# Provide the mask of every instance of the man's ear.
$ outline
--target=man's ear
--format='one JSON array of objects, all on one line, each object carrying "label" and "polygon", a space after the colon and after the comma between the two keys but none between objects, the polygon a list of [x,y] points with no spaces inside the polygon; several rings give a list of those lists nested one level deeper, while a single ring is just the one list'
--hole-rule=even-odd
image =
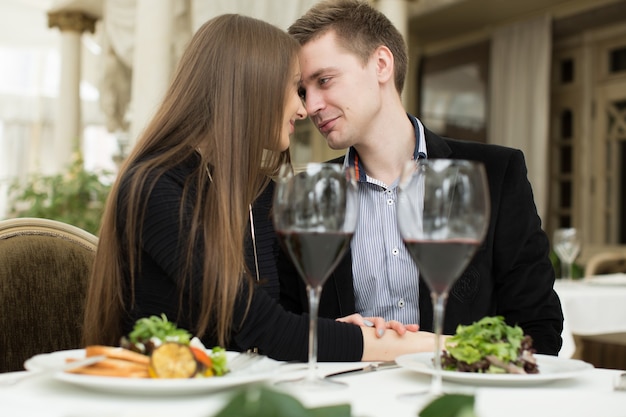
[{"label": "man's ear", "polygon": [[379,82],[384,83],[388,82],[391,79],[393,83],[394,73],[394,63],[395,65],[394,57],[392,53],[388,47],[381,45],[376,49],[372,55],[372,58],[375,59],[376,65],[376,69],[379,80]]}]

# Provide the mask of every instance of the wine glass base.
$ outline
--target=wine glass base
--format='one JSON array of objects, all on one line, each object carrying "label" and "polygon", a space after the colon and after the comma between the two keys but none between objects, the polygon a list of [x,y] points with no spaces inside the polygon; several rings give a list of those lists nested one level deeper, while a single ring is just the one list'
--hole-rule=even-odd
[{"label": "wine glass base", "polygon": [[417,402],[429,402],[445,394],[443,391],[439,392],[435,392],[429,388],[424,388],[418,390],[405,393],[398,394],[397,397],[401,401],[414,403]]},{"label": "wine glass base", "polygon": [[282,388],[312,391],[322,391],[342,389],[348,388],[346,383],[318,377],[310,378],[312,377],[304,377],[302,378],[288,380],[284,380],[276,382],[275,385]]}]

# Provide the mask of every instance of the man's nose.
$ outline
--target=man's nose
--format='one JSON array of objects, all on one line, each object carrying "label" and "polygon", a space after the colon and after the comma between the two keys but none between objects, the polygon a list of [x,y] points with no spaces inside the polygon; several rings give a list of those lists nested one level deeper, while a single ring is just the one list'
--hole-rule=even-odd
[{"label": "man's nose", "polygon": [[316,92],[311,91],[307,91],[304,102],[306,111],[309,116],[313,116],[317,114],[321,110],[324,108],[324,101],[322,95]]}]

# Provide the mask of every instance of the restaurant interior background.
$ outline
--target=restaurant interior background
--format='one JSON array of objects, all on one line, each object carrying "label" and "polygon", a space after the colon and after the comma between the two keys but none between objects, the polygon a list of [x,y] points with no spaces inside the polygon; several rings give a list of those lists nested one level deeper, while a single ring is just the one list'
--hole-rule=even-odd
[{"label": "restaurant interior background", "polygon": [[[548,236],[558,227],[577,227],[585,238],[579,264],[595,253],[605,251],[626,252],[626,0],[378,0],[371,2],[388,15],[408,40],[410,65],[403,99],[408,110],[422,119],[428,128],[447,136],[516,147],[524,150],[538,210]],[[310,0],[5,0],[0,5],[0,219],[11,217],[9,187],[17,181],[28,181],[35,172],[44,175],[63,174],[78,152],[87,172],[115,172],[162,95],[182,48],[195,29],[212,16],[230,11],[254,16],[285,28],[316,1]],[[342,152],[330,151],[310,122],[300,123],[292,144],[293,163],[328,159]]]}]

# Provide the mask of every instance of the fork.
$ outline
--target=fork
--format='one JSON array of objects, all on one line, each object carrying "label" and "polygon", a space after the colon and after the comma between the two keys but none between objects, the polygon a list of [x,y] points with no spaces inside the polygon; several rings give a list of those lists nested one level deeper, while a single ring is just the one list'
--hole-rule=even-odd
[{"label": "fork", "polygon": [[231,373],[239,372],[245,369],[249,368],[256,363],[260,362],[260,361],[266,357],[257,353],[253,351],[247,351],[241,353],[229,361],[228,366]]},{"label": "fork", "polygon": [[27,379],[52,375],[58,372],[68,371],[82,367],[92,365],[106,359],[106,357],[102,355],[97,356],[92,356],[84,359],[78,360],[64,364],[61,366],[56,366],[46,369],[26,372],[3,379],[0,379],[0,386],[10,386]]}]

